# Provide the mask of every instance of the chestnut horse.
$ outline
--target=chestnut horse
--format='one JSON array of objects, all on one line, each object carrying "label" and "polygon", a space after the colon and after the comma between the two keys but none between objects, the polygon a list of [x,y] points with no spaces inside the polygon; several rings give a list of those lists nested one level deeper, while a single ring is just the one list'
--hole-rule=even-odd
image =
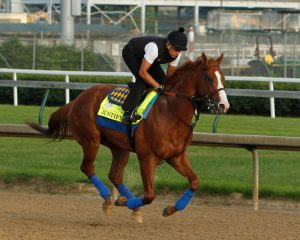
[{"label": "chestnut horse", "polygon": [[[192,131],[194,124],[191,124],[194,114],[206,103],[212,111],[224,114],[230,108],[224,88],[225,79],[220,67],[223,58],[223,54],[216,59],[208,59],[203,53],[195,62],[188,61],[181,66],[171,75],[167,77],[164,90],[159,97],[145,120],[140,123],[134,133],[135,145],[133,149],[125,133],[96,125],[96,117],[101,103],[104,99],[116,86],[108,85],[100,85],[92,87],[82,92],[76,99],[60,108],[50,116],[47,129],[34,123],[27,123],[33,128],[49,137],[56,139],[63,139],[69,131],[76,141],[81,145],[84,156],[82,161],[81,170],[95,186],[104,200],[103,208],[107,214],[112,208],[111,191],[95,174],[94,163],[100,143],[106,146],[112,151],[112,162],[108,177],[122,197],[122,201],[115,201],[119,205],[125,205],[136,212],[140,207],[151,203],[155,197],[154,184],[155,168],[164,160],[189,181],[189,187],[173,206],[166,207],[163,212],[164,217],[185,209],[198,188],[198,179],[192,168],[187,156],[187,148],[192,139]],[[144,196],[139,198],[129,191],[123,182],[124,169],[128,161],[130,152],[136,152],[139,162],[144,191]]]}]

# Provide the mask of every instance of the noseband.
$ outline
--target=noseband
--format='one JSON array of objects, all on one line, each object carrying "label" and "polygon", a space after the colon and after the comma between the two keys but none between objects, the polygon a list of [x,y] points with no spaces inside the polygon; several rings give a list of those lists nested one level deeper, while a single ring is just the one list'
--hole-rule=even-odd
[{"label": "noseband", "polygon": [[[218,93],[223,90],[225,91],[225,88],[218,88],[217,90],[209,94],[208,94],[203,97],[210,113],[219,113],[219,109],[215,102],[212,100],[214,96]],[[219,67],[218,63],[213,65],[210,67],[215,67],[215,66]],[[210,88],[206,78],[206,85],[207,85],[209,89]],[[203,73],[203,80],[204,78],[204,71]]]},{"label": "noseband", "polygon": [[212,99],[218,92],[224,90],[225,92],[225,88],[220,88],[218,89],[214,92],[203,97],[207,106],[208,109],[210,113],[217,113],[219,112],[219,108],[218,107],[214,101]]}]

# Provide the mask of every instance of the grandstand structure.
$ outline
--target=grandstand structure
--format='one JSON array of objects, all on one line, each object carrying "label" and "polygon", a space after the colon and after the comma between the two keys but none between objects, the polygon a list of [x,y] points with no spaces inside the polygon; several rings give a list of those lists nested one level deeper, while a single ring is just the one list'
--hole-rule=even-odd
[{"label": "grandstand structure", "polygon": [[[172,8],[177,12],[176,20],[176,25],[181,24],[180,18],[188,22],[189,25],[195,26],[196,33],[208,29],[214,30],[229,29],[255,30],[266,29],[272,29],[283,30],[288,29],[297,31],[300,24],[300,0],[199,0],[102,0],[79,0],[82,10],[82,14],[79,19],[80,23],[90,24],[94,22],[104,24],[120,25],[125,21],[129,22],[135,32],[143,33],[151,31],[146,17],[154,13],[156,28],[155,33],[159,32],[159,26],[163,26],[167,21],[170,26],[171,24],[169,20],[163,20],[167,17],[159,14],[161,9]],[[60,0],[2,0],[3,9],[7,12],[19,13],[22,10],[32,16],[32,21],[41,19],[51,24],[60,20],[54,18],[54,13],[60,15]],[[109,6],[124,6],[121,10],[109,9]],[[173,20],[169,12],[167,12],[168,17]],[[47,13],[47,16],[42,14],[42,12]],[[72,2],[78,2],[78,0],[72,0]],[[98,21],[92,19],[102,19]],[[39,7],[38,15],[36,12]],[[292,22],[292,24],[285,25]]]},{"label": "grandstand structure", "polygon": [[[248,63],[255,59],[260,61],[259,56],[263,59],[273,53],[278,63],[287,66],[292,66],[290,72],[294,77],[300,64],[300,0],[120,0],[7,0],[0,0],[0,43],[10,35],[19,36],[28,44],[32,44],[34,49],[35,44],[52,45],[63,43],[62,38],[81,49],[88,46],[95,52],[108,56],[107,60],[117,71],[126,69],[120,58],[122,48],[129,38],[138,35],[159,35],[164,36],[170,31],[182,26],[188,30],[192,25],[195,32],[194,45],[192,54],[196,56],[204,51],[211,56],[218,56],[222,51],[226,56],[224,63],[231,75],[240,73],[243,69],[248,67]],[[77,7],[77,12],[71,14],[64,18],[74,20],[74,33],[69,34],[70,27],[65,27],[66,31],[65,38],[63,32],[63,6],[67,2]],[[289,73],[289,68],[285,68],[285,76]],[[268,39],[272,40],[272,47]],[[75,33],[72,39],[70,36]]]}]

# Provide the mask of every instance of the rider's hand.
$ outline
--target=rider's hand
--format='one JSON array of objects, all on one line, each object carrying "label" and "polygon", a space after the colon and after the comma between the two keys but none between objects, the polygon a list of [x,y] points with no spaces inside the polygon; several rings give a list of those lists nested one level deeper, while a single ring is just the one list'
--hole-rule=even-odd
[{"label": "rider's hand", "polygon": [[164,90],[164,86],[162,85],[160,85],[156,88],[155,89],[156,91],[161,94],[161,92],[162,94]]}]

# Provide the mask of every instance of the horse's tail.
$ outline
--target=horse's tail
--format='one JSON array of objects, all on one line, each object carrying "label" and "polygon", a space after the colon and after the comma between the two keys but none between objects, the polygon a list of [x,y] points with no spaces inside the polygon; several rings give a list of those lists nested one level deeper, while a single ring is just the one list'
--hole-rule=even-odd
[{"label": "horse's tail", "polygon": [[69,128],[68,118],[68,114],[71,108],[73,102],[71,102],[61,107],[56,111],[52,113],[49,119],[48,124],[48,128],[46,128],[38,124],[31,122],[26,122],[27,125],[46,136],[55,140],[63,140],[70,131]]}]

